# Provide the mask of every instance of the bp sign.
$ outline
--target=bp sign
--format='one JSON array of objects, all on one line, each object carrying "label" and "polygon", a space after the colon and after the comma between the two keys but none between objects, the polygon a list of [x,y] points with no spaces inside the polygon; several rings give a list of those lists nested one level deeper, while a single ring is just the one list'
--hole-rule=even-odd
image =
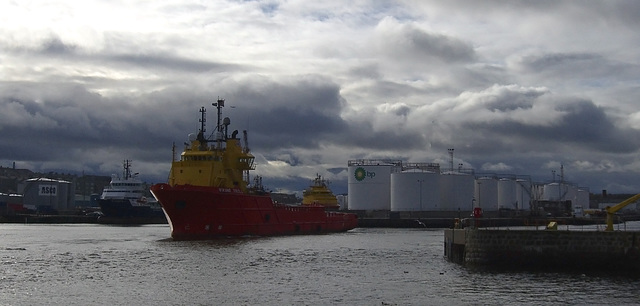
[{"label": "bp sign", "polygon": [[371,172],[367,171],[363,168],[361,167],[359,167],[355,169],[354,175],[356,180],[359,181],[363,181],[366,177],[371,178],[375,177],[375,172]]}]

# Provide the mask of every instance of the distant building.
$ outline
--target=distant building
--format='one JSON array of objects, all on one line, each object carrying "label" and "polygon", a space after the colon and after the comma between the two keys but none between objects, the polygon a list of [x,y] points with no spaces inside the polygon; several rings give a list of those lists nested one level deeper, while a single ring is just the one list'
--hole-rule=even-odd
[{"label": "distant building", "polygon": [[14,168],[4,167],[0,166],[0,192],[5,193],[16,193],[18,189],[18,183],[27,179],[34,177],[34,173],[27,169],[16,169],[14,164]]}]

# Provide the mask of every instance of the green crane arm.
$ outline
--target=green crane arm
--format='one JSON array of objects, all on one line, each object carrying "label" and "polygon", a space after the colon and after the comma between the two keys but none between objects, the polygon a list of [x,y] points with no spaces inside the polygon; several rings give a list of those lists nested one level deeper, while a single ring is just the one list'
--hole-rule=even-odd
[{"label": "green crane arm", "polygon": [[635,202],[639,199],[640,199],[640,194],[637,194],[611,207],[606,207],[607,217],[606,221],[607,225],[605,231],[613,231],[613,219],[615,212],[616,212],[628,205]]}]

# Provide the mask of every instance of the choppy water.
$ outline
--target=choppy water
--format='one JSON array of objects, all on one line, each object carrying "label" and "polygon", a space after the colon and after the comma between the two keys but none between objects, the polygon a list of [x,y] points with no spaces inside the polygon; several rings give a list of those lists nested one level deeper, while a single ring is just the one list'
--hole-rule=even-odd
[{"label": "choppy water", "polygon": [[179,242],[168,240],[169,228],[165,225],[126,227],[98,225],[48,225],[0,224],[0,304],[5,305],[336,305],[554,305],[562,304],[589,305],[619,305],[640,303],[640,277],[612,273],[570,272],[495,271],[488,269],[472,269],[449,262],[443,256],[443,229],[358,229],[345,233],[327,235],[237,239],[213,241]]}]

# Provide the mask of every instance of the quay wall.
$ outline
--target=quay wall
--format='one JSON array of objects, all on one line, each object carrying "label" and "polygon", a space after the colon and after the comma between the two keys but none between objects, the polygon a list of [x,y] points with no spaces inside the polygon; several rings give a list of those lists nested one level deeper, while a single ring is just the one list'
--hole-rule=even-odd
[{"label": "quay wall", "polygon": [[461,262],[468,265],[490,265],[520,267],[559,268],[575,268],[587,270],[598,269],[631,269],[640,270],[640,232],[625,232],[536,230],[504,230],[474,229],[445,230],[445,253],[451,260]]}]

